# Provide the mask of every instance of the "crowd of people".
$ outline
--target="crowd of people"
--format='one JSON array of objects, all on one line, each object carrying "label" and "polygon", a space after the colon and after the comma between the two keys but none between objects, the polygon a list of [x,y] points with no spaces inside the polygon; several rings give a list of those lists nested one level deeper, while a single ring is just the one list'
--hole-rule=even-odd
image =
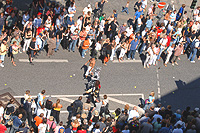
[{"label": "crowd of people", "polygon": [[[155,105],[155,99],[154,92],[151,92],[147,100],[139,106],[132,107],[127,104],[122,108],[116,108],[115,112],[110,112],[109,107],[109,98],[106,94],[102,98],[98,96],[94,101],[88,97],[84,103],[82,95],[67,107],[63,107],[59,98],[54,103],[51,96],[46,96],[46,91],[42,90],[37,96],[37,98],[33,98],[30,94],[29,89],[25,93],[23,98],[21,98],[21,105],[18,107],[16,107],[15,100],[11,99],[9,103],[5,107],[0,100],[0,132],[3,133],[7,132],[12,133],[56,133],[184,133],[196,133],[200,132],[200,119],[199,108],[196,108],[192,111],[189,106],[184,110],[177,109],[174,113],[172,106],[168,105],[166,108],[159,104]],[[67,122],[60,121],[60,112],[62,108],[67,108],[68,114],[61,118],[62,120],[66,120]],[[138,110],[142,108],[146,111],[142,115]]]},{"label": "crowd of people", "polygon": [[[0,66],[4,68],[4,60],[6,55],[11,58],[11,63],[15,66],[14,56],[19,53],[22,54],[27,54],[31,65],[34,65],[33,60],[42,52],[46,52],[48,57],[59,51],[60,46],[70,52],[74,52],[79,51],[84,59],[87,51],[92,58],[84,64],[86,65],[90,62],[89,67],[85,75],[87,77],[93,75],[92,71],[94,67],[96,59],[101,59],[105,66],[109,61],[113,61],[115,57],[122,63],[126,54],[128,60],[132,59],[135,60],[135,55],[137,51],[140,56],[145,56],[144,64],[144,68],[148,68],[152,65],[156,65],[162,58],[165,67],[171,62],[172,66],[177,65],[181,54],[187,54],[191,63],[195,63],[195,57],[200,58],[199,54],[200,44],[200,5],[193,12],[191,17],[187,14],[184,3],[177,11],[173,6],[169,6],[162,12],[166,11],[163,17],[159,18],[156,13],[157,5],[153,2],[151,6],[147,6],[147,0],[137,0],[134,7],[135,13],[133,19],[129,19],[124,24],[120,25],[117,20],[119,12],[130,14],[129,10],[129,5],[134,3],[128,1],[121,11],[113,10],[112,16],[107,16],[103,9],[108,0],[101,0],[95,3],[95,7],[92,8],[91,4],[84,8],[82,13],[75,22],[76,9],[75,0],[67,0],[65,6],[43,0],[33,0],[28,10],[24,12],[23,16],[20,16],[18,8],[12,6],[12,0],[6,0],[6,5],[0,4],[5,9],[0,15],[0,39],[1,43],[0,52]],[[8,131],[12,133],[18,132],[31,133],[37,132],[42,133],[72,133],[100,133],[117,132],[128,133],[133,132],[149,133],[153,132],[158,133],[180,133],[184,132],[191,133],[200,132],[200,122],[199,107],[192,110],[188,107],[182,111],[179,108],[176,112],[172,112],[172,108],[169,104],[165,109],[161,104],[155,105],[155,99],[154,92],[151,92],[149,98],[139,107],[135,106],[131,107],[127,104],[123,109],[117,108],[112,114],[109,110],[109,98],[105,94],[102,99],[98,94],[101,87],[99,80],[95,80],[94,88],[97,94],[95,98],[89,96],[84,104],[81,96],[67,107],[68,115],[66,124],[60,121],[60,112],[63,107],[59,98],[54,104],[51,97],[45,97],[45,90],[42,90],[35,100],[30,94],[29,90],[26,91],[23,99],[21,99],[21,104],[17,109],[12,98],[5,107],[0,101],[0,132]],[[139,115],[138,108],[142,108],[145,112],[143,115]]]},{"label": "crowd of people", "polygon": [[[14,59],[15,55],[22,52],[27,54],[31,65],[33,65],[33,59],[37,57],[41,52],[45,51],[47,56],[50,56],[59,50],[60,45],[66,50],[75,52],[77,47],[83,59],[88,51],[90,56],[96,59],[101,59],[104,65],[107,65],[107,61],[113,61],[115,56],[120,62],[124,60],[126,54],[128,60],[132,59],[135,60],[135,53],[138,52],[141,58],[143,55],[144,68],[149,68],[149,66],[154,65],[163,58],[164,67],[171,62],[172,66],[177,65],[181,54],[187,54],[191,63],[195,63],[195,57],[197,56],[198,60],[200,59],[199,52],[200,16],[200,7],[198,6],[193,12],[191,18],[185,10],[185,4],[183,4],[178,11],[172,5],[161,12],[165,13],[163,17],[156,14],[157,6],[155,2],[147,9],[147,0],[138,0],[135,4],[134,8],[135,12],[133,19],[130,18],[120,26],[117,19],[119,11],[113,10],[113,14],[110,16],[106,16],[103,9],[108,0],[101,0],[95,3],[95,7],[92,8],[91,4],[84,8],[77,21],[75,21],[76,7],[75,0],[67,0],[65,6],[51,2],[46,2],[46,0],[33,0],[28,10],[24,12],[23,16],[19,15],[19,11],[16,7],[12,7],[12,0],[6,0],[5,11],[1,13],[0,20],[0,42],[1,40],[0,66],[4,68],[4,59],[7,54],[10,58],[13,65],[16,66]],[[128,10],[130,2],[128,0],[127,4],[123,7],[121,12],[129,14]]]}]

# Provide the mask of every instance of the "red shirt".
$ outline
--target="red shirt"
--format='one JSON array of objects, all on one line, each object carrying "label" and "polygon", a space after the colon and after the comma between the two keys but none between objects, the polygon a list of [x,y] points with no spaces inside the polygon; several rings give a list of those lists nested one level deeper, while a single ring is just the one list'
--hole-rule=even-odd
[{"label": "red shirt", "polygon": [[5,125],[0,124],[0,133],[5,133],[5,132],[7,129]]},{"label": "red shirt", "polygon": [[171,41],[171,37],[169,36],[167,36],[168,42],[167,43],[167,47],[169,47]]},{"label": "red shirt", "polygon": [[77,133],[86,133],[86,130],[78,130]]},{"label": "red shirt", "polygon": [[43,27],[44,28],[38,27],[37,32],[36,30],[38,36],[39,34],[40,33],[41,33],[46,29]]}]

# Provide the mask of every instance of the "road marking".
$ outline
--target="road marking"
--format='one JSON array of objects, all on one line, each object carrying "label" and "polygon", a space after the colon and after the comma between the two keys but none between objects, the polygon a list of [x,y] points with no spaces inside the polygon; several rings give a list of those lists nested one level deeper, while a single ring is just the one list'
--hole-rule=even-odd
[{"label": "road marking", "polygon": [[[33,62],[38,62],[47,63],[51,62],[49,63],[53,62],[60,63],[64,63],[68,62],[68,60],[60,59],[34,59]],[[19,59],[19,62],[31,62],[27,59]]]},{"label": "road marking", "polygon": [[120,62],[117,60],[113,60],[113,63],[141,63],[143,61],[139,60],[125,60]]},{"label": "road marking", "polygon": [[157,84],[159,87],[160,85],[159,80],[158,79]]},{"label": "road marking", "polygon": [[132,107],[136,106],[139,114],[140,114],[140,117],[143,113],[144,115],[144,110],[138,106],[132,104],[121,100],[115,99],[117,98],[108,97],[109,100],[120,104],[126,105],[127,104],[131,107]]},{"label": "road marking", "polygon": [[73,99],[65,98],[59,98],[62,100],[66,101],[70,103],[73,103],[75,101]]},{"label": "road marking", "polygon": [[159,81],[159,74],[157,72],[157,78]]},{"label": "road marking", "polygon": [[158,94],[160,94],[160,88],[158,86]]},{"label": "road marking", "polygon": [[[138,94],[100,94],[101,97],[105,95],[110,96],[141,96],[144,100],[144,94],[140,93],[136,93]],[[49,96],[56,98],[56,97],[59,98],[74,97],[78,97],[80,96],[87,97],[82,95],[82,94],[78,95],[46,95],[46,97],[50,97]],[[25,96],[14,96],[14,98],[22,98]],[[31,97],[35,98],[38,96],[33,96]]]}]

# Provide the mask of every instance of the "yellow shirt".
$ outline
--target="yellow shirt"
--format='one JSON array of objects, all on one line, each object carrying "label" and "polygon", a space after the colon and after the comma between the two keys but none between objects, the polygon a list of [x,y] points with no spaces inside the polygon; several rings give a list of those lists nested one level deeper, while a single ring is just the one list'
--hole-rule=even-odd
[{"label": "yellow shirt", "polygon": [[[0,53],[1,51],[0,55],[4,55],[8,52],[4,50],[8,49],[7,48],[7,46],[3,44],[1,44],[1,49]],[[3,52],[4,51],[6,52]]]}]

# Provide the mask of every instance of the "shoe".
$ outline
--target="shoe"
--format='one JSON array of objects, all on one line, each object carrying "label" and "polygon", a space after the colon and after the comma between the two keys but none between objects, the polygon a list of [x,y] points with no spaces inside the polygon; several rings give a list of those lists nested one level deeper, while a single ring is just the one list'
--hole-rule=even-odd
[{"label": "shoe", "polygon": [[178,65],[177,61],[176,63],[175,61],[175,65]]},{"label": "shoe", "polygon": [[164,64],[165,67],[168,67],[166,66],[168,65]]},{"label": "shoe", "polygon": [[70,52],[70,50],[67,51]]},{"label": "shoe", "polygon": [[174,66],[174,63],[172,63],[172,66]]},{"label": "shoe", "polygon": [[86,57],[81,57],[84,58]]},{"label": "shoe", "polygon": [[149,68],[148,64],[147,67],[148,68]]},{"label": "shoe", "polygon": [[145,69],[146,69],[145,65],[144,68]]},{"label": "shoe", "polygon": [[73,52],[75,52],[74,50]]},{"label": "shoe", "polygon": [[85,54],[86,56],[86,53]]},{"label": "shoe", "polygon": [[191,61],[191,63],[195,63],[195,61]]},{"label": "shoe", "polygon": [[130,58],[126,58],[129,60],[130,60]]},{"label": "shoe", "polygon": [[35,65],[31,62],[30,63],[31,65]]},{"label": "shoe", "polygon": [[4,65],[2,64],[0,64],[1,67],[4,68]]},{"label": "shoe", "polygon": [[135,60],[135,58],[132,59]]}]

